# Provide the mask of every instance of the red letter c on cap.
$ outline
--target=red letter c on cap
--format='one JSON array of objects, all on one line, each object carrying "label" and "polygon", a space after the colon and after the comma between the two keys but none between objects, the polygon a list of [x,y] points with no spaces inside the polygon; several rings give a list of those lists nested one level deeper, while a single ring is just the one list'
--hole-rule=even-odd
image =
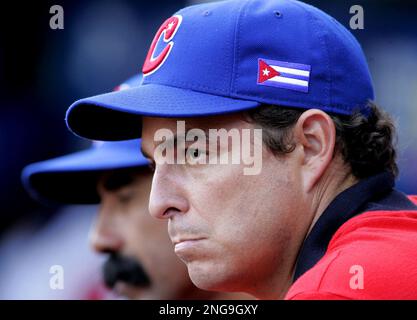
[{"label": "red letter c on cap", "polygon": [[[174,44],[172,40],[176,33],[182,21],[182,15],[174,15],[165,21],[161,26],[157,32],[152,42],[144,63],[142,70],[144,76],[148,75],[154,72],[164,63],[168,56]],[[168,44],[157,57],[154,56],[156,47],[158,42],[163,34],[163,41]]]}]

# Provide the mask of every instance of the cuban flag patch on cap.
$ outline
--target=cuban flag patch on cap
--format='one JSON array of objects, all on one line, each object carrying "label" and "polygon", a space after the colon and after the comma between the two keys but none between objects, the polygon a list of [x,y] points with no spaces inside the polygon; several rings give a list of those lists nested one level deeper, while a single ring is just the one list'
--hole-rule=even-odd
[{"label": "cuban flag patch on cap", "polygon": [[264,59],[258,59],[258,85],[270,86],[304,92],[308,92],[311,66],[297,63],[293,63]]}]

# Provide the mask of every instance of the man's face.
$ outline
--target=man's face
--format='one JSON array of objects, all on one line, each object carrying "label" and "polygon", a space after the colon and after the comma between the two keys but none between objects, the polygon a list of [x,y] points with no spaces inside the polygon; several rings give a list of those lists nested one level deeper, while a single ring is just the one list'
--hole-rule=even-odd
[{"label": "man's face", "polygon": [[97,219],[91,233],[91,241],[95,251],[112,254],[105,266],[105,270],[107,281],[111,285],[115,284],[115,289],[120,295],[138,299],[176,299],[180,298],[194,288],[189,280],[185,267],[172,251],[172,246],[166,231],[166,221],[153,219],[148,213],[148,201],[152,177],[150,172],[143,170],[137,171],[114,171],[103,175],[98,184],[98,190],[101,197],[101,203]]},{"label": "man's face", "polygon": [[[305,226],[298,223],[299,213],[303,211],[300,179],[298,169],[301,164],[292,158],[294,153],[279,159],[266,149],[262,148],[262,169],[258,175],[243,175],[244,164],[190,164],[166,164],[156,163],[150,199],[150,213],[155,217],[168,219],[168,230],[171,240],[175,244],[175,252],[186,264],[192,281],[200,288],[210,290],[256,292],[257,286],[262,287],[265,281],[272,281],[278,285],[288,280],[300,243],[299,237],[293,235],[305,233]],[[188,119],[171,119],[145,117],[143,120],[142,147],[145,154],[152,158],[159,142],[154,139],[155,134],[161,127],[176,132],[178,120],[185,120],[187,128],[198,128],[203,130],[223,128],[227,130],[235,128],[240,132],[244,129],[253,129],[253,125],[245,121],[242,114]],[[209,141],[205,149],[218,148],[218,155],[231,152],[230,146],[218,145],[213,141]],[[190,145],[186,141],[185,149]]]}]

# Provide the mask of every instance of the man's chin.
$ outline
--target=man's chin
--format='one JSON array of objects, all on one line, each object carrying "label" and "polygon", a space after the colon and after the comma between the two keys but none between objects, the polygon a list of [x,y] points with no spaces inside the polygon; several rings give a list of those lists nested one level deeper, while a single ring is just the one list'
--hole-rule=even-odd
[{"label": "man's chin", "polygon": [[219,291],[219,285],[223,280],[218,274],[217,270],[209,267],[207,264],[196,261],[186,263],[187,267],[189,276],[194,285],[198,288],[207,291]]}]

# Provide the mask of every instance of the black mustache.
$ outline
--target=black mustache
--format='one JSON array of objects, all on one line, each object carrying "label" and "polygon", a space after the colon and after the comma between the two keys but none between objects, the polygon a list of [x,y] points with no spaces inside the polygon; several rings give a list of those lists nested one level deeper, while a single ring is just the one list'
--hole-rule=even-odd
[{"label": "black mustache", "polygon": [[136,259],[129,257],[123,256],[117,253],[111,253],[108,259],[103,266],[103,273],[104,281],[107,287],[112,288],[115,286],[116,282],[120,281],[134,286],[145,287],[151,284],[150,278],[140,263]]}]

